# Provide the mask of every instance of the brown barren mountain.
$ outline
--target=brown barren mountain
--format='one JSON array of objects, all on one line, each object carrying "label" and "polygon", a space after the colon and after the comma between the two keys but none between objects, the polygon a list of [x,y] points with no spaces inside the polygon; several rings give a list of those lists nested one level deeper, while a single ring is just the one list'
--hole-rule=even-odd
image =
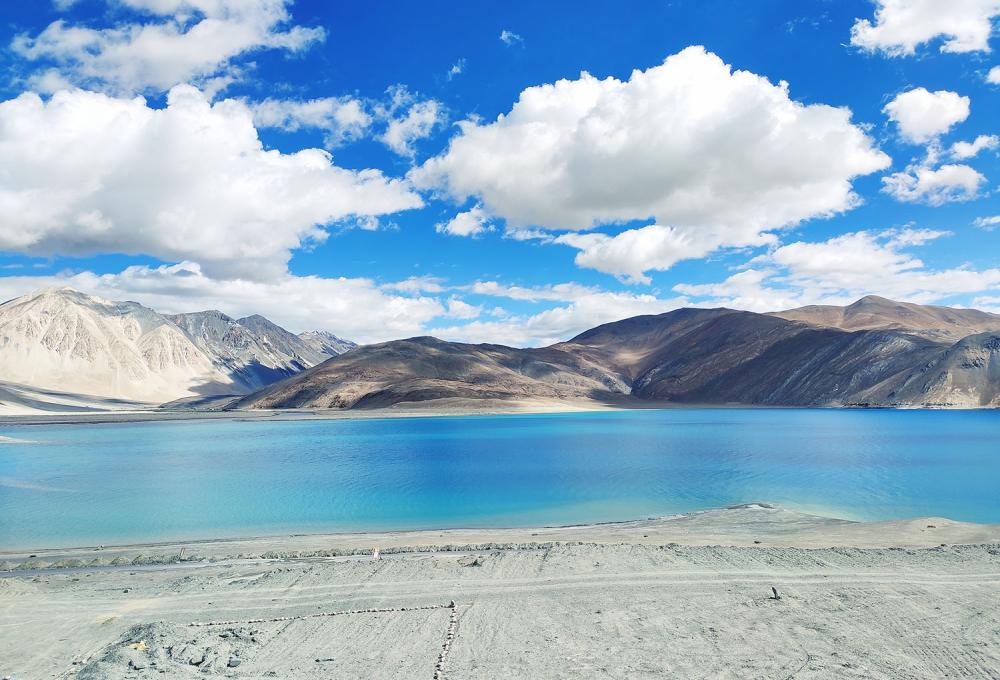
[{"label": "brown barren mountain", "polygon": [[902,330],[934,339],[954,342],[972,334],[988,331],[1000,331],[1000,315],[972,309],[964,309],[899,302],[876,296],[867,296],[846,307],[815,305],[771,313],[771,316],[807,323],[812,325],[837,328],[850,331],[863,330]]},{"label": "brown barren mountain", "polygon": [[984,312],[912,305],[869,296],[845,308],[805,308],[770,315],[724,309],[682,309],[654,316],[640,316],[598,326],[567,341],[540,350],[458,343],[423,337],[360,347],[236,402],[234,408],[376,408],[400,404],[462,402],[472,406],[491,400],[511,402],[600,402],[626,406],[652,403],[793,406],[1000,406],[1000,333],[979,333],[1000,318]]},{"label": "brown barren mountain", "polygon": [[582,357],[553,348],[523,350],[497,345],[476,345],[446,342],[432,337],[418,337],[360,347],[303,373],[300,380],[285,380],[237,402],[236,407],[255,408],[378,408],[395,404],[442,399],[547,401],[558,402],[587,401],[618,401],[629,393],[628,384],[611,371]]}]

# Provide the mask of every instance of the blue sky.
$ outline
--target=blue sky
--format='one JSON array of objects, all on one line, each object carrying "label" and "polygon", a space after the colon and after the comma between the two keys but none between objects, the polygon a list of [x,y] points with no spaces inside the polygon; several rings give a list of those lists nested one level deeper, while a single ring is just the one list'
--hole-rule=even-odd
[{"label": "blue sky", "polygon": [[334,3],[304,0],[63,0],[3,6],[0,132],[0,291],[6,299],[46,285],[69,285],[113,299],[133,299],[168,313],[214,307],[235,315],[260,312],[297,331],[317,327],[366,342],[426,333],[459,340],[544,345],[608,320],[687,305],[728,306],[763,311],[813,303],[846,303],[865,294],[1000,310],[1000,128],[1000,75],[994,35],[1000,11],[994,0],[970,1],[959,8],[918,0],[775,2],[692,1],[617,3]]}]

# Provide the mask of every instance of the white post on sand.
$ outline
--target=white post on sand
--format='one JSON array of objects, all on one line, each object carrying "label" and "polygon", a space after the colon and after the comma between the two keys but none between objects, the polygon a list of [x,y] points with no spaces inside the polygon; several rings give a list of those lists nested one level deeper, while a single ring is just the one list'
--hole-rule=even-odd
[{"label": "white post on sand", "polygon": [[379,561],[380,559],[380,552],[378,547],[376,546],[373,551],[372,556],[372,561]]}]

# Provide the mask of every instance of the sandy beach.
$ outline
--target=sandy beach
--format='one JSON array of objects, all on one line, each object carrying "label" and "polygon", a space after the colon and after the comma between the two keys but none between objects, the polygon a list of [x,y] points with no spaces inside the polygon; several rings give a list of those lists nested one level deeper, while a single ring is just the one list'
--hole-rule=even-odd
[{"label": "sandy beach", "polygon": [[0,403],[0,426],[72,424],[94,424],[196,420],[347,420],[389,418],[565,413],[633,409],[693,408],[687,405],[668,405],[640,402],[626,404],[583,401],[561,401],[522,399],[508,400],[436,399],[425,402],[410,403],[370,409],[311,408],[307,409],[254,409],[146,408],[80,411],[35,411],[25,412],[9,409]]},{"label": "sandy beach", "polygon": [[[1000,526],[959,523],[934,517],[872,524],[829,519],[760,504],[633,522],[538,529],[424,531],[377,534],[310,535],[0,554],[0,678],[326,678],[653,678],[1000,678]],[[382,559],[370,558],[377,545]]]}]

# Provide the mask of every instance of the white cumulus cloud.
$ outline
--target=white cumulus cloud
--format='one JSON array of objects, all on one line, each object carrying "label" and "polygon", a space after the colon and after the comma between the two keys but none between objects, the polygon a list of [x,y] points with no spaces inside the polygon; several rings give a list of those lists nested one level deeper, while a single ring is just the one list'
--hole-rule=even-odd
[{"label": "white cumulus cloud", "polygon": [[996,149],[1000,144],[1000,136],[994,135],[979,135],[971,142],[960,141],[953,144],[951,148],[951,154],[954,158],[962,160],[974,157],[981,152]]},{"label": "white cumulus cloud", "polygon": [[411,158],[415,155],[415,143],[429,136],[446,121],[445,106],[438,100],[422,98],[402,85],[394,85],[387,90],[385,97],[380,100],[347,96],[315,98],[310,100],[269,98],[259,102],[247,102],[254,112],[254,121],[257,126],[293,131],[302,129],[323,131],[326,148],[332,148],[370,135],[385,144],[397,154]]},{"label": "white cumulus cloud", "polygon": [[[852,190],[852,179],[888,167],[889,159],[851,119],[850,110],[817,104],[805,106],[791,99],[787,87],[746,71],[736,71],[700,47],[691,47],[645,71],[634,71],[628,81],[590,76],[525,89],[511,111],[490,124],[466,119],[444,153],[415,168],[409,176],[419,187],[436,190],[460,202],[474,196],[489,214],[505,219],[510,229],[582,230],[603,224],[652,219],[662,226],[632,238],[638,245],[657,235],[665,254],[662,263],[684,256],[687,242],[698,242],[698,253],[725,245],[760,242],[763,232],[848,210],[860,201]],[[680,251],[668,246],[676,240]]]},{"label": "white cumulus cloud", "polygon": [[961,202],[971,200],[979,196],[986,179],[983,175],[968,165],[960,164],[945,164],[935,168],[918,164],[909,166],[906,170],[892,174],[883,178],[883,191],[902,202],[912,202],[938,206],[951,202]]},{"label": "white cumulus cloud", "polygon": [[259,128],[276,128],[291,132],[301,129],[319,129],[324,131],[326,147],[332,148],[364,136],[371,125],[373,120],[364,102],[353,97],[321,97],[309,100],[294,100],[270,98],[250,104],[254,117],[254,123]]},{"label": "white cumulus cloud", "polygon": [[916,144],[926,143],[946,132],[954,125],[967,119],[970,111],[970,99],[953,92],[943,90],[931,92],[921,86],[898,95],[884,107],[883,111],[897,124],[900,135],[907,141]]},{"label": "white cumulus cloud", "polygon": [[434,99],[420,99],[403,86],[398,85],[389,89],[389,102],[376,106],[376,116],[386,122],[386,128],[378,138],[395,153],[412,159],[415,155],[415,142],[428,137],[445,122],[446,114],[444,106]]},{"label": "white cumulus cloud", "polygon": [[702,305],[724,307],[759,312],[776,311],[818,302],[821,297],[809,297],[808,293],[790,288],[771,285],[769,279],[778,272],[775,268],[750,268],[733,274],[721,282],[702,284],[676,284],[672,290],[696,298],[704,298]]},{"label": "white cumulus cloud", "polygon": [[218,87],[240,76],[241,69],[235,58],[263,49],[281,49],[297,53],[326,37],[323,28],[290,25],[289,0],[107,0],[110,12],[121,6],[143,13],[142,21],[120,21],[100,29],[59,19],[36,35],[21,34],[11,43],[14,52],[28,60],[56,65],[37,74],[32,78],[35,88],[61,89],[68,83],[119,93],[165,90],[177,84],[191,82],[207,83],[213,79]]},{"label": "white cumulus cloud", "polygon": [[986,79],[988,83],[995,84],[1000,84],[1000,66],[993,66],[987,74]]},{"label": "white cumulus cloud", "polygon": [[957,53],[980,51],[988,52],[993,18],[1000,15],[1000,0],[876,0],[875,20],[857,19],[851,30],[851,43],[867,51],[878,51],[890,56],[912,55],[920,45],[942,38],[940,51]]},{"label": "white cumulus cloud", "polygon": [[626,230],[614,236],[597,233],[567,234],[557,237],[555,242],[571,246],[581,250],[574,259],[577,265],[615,275],[628,282],[649,284],[652,280],[644,273],[651,270],[660,271],[668,269],[680,260],[703,257],[714,250],[722,243],[732,246],[758,246],[774,242],[774,236],[770,234],[748,233],[745,238],[737,239],[707,228],[698,231],[684,230],[655,224],[640,228]]},{"label": "white cumulus cloud", "polygon": [[314,148],[288,154],[263,148],[253,124],[253,112],[242,102],[228,100],[213,104],[191,85],[172,88],[166,108],[154,110],[142,98],[122,99],[80,90],[59,92],[47,101],[30,92],[0,103],[0,249],[34,255],[83,255],[107,252],[151,255],[168,261],[195,260],[212,275],[264,278],[282,275],[291,251],[327,236],[323,226],[346,218],[386,214],[421,206],[423,201],[400,180],[389,179],[376,170],[353,171],[334,166],[328,153]]},{"label": "white cumulus cloud", "polygon": [[447,312],[446,316],[457,319],[476,319],[483,313],[483,306],[469,304],[455,295],[447,300]]},{"label": "white cumulus cloud", "polygon": [[440,223],[436,225],[436,232],[443,233],[455,236],[477,236],[493,228],[489,223],[489,217],[481,206],[474,206],[471,210],[459,213],[446,223]]},{"label": "white cumulus cloud", "polygon": [[865,295],[873,294],[920,303],[934,303],[956,295],[986,292],[1000,288],[1000,268],[977,270],[967,266],[939,269],[930,268],[908,250],[948,236],[948,232],[908,228],[880,231],[869,230],[848,233],[818,242],[799,241],[782,246],[765,255],[753,259],[746,270],[736,273],[720,283],[675,286],[674,291],[703,299],[698,304],[722,305],[757,311],[770,311],[811,304],[847,304]]}]

